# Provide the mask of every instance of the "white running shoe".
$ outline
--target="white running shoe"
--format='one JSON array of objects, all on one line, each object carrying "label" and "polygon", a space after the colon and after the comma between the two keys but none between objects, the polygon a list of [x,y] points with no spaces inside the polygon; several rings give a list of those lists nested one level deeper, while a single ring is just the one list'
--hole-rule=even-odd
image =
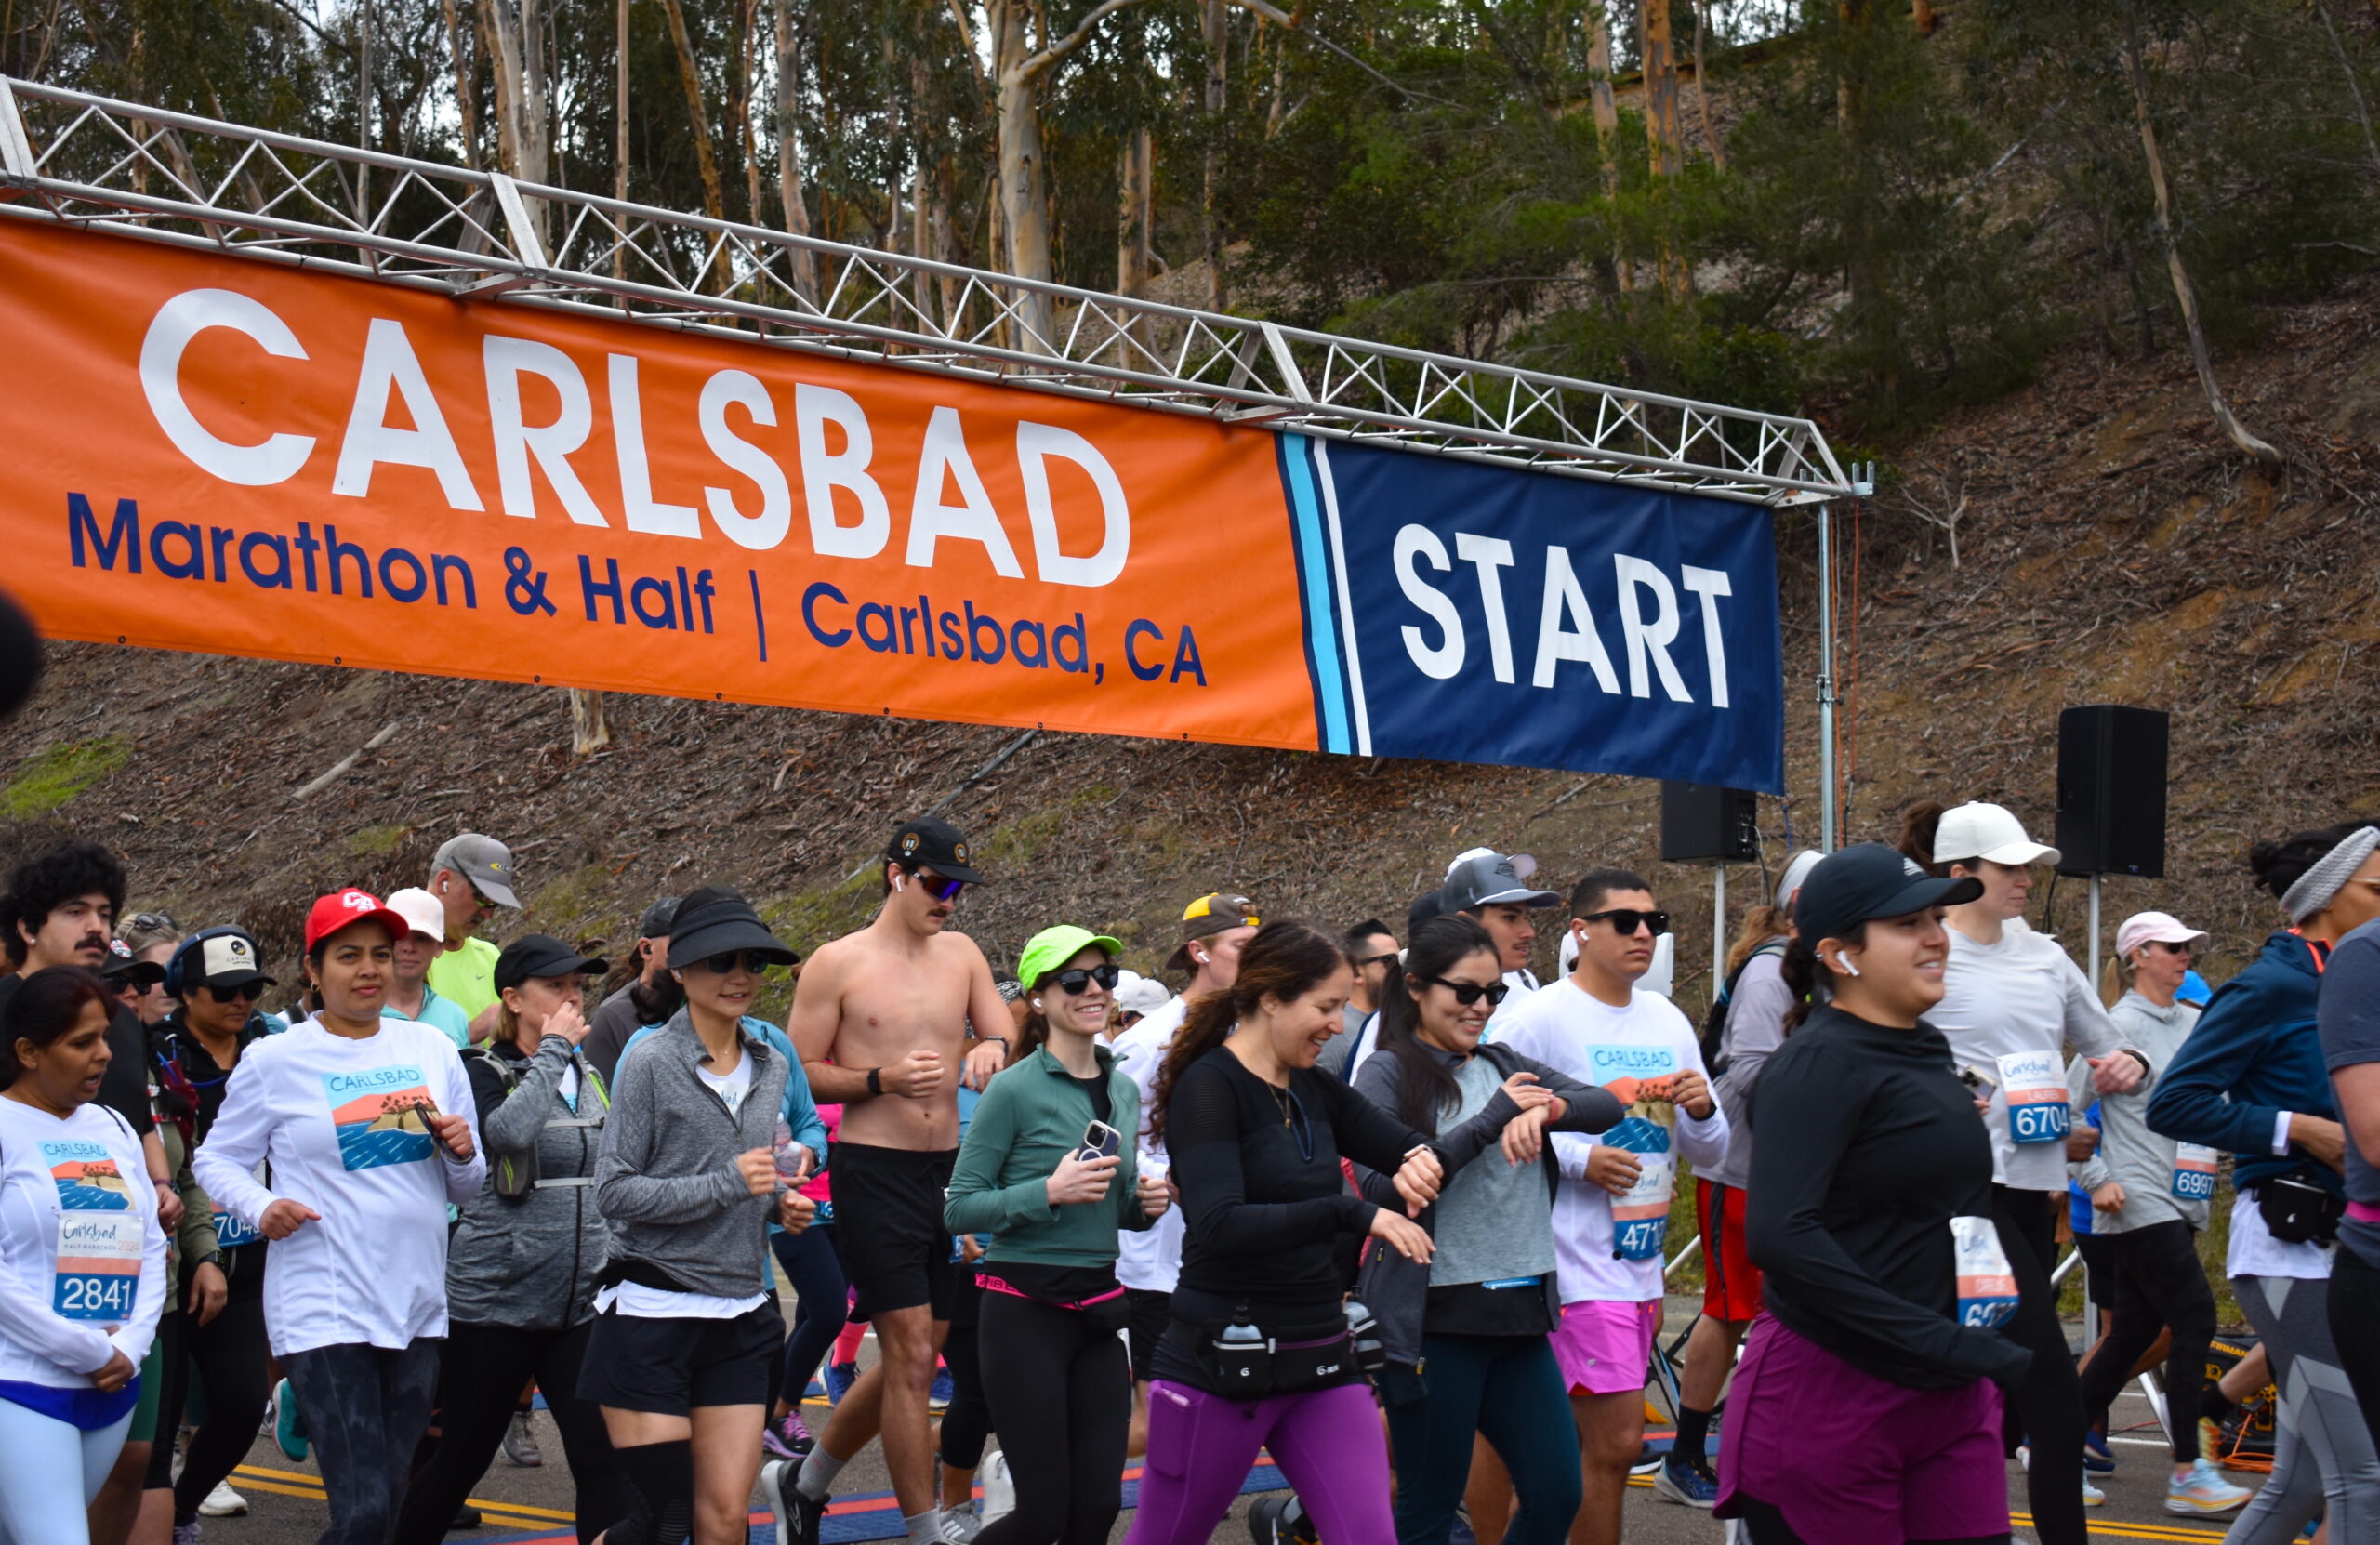
[{"label": "white running shoe", "polygon": [[1004,1453],[996,1449],[985,1457],[977,1472],[984,1491],[981,1506],[981,1525],[987,1525],[1012,1512],[1015,1504],[1015,1487]]},{"label": "white running shoe", "polygon": [[249,1512],[249,1503],[225,1481],[218,1484],[199,1506],[197,1512],[202,1517],[216,1518],[245,1516]]},{"label": "white running shoe", "polygon": [[2210,1461],[2201,1458],[2183,1477],[2169,1479],[2165,1499],[2166,1511],[2175,1514],[2211,1516],[2241,1507],[2252,1495],[2250,1490],[2228,1483]]},{"label": "white running shoe", "polygon": [[501,1450],[506,1460],[514,1467],[528,1468],[542,1467],[543,1461],[542,1452],[531,1424],[529,1412],[516,1411],[508,1423],[501,1443]]},{"label": "white running shoe", "polygon": [[2082,1483],[2082,1503],[2087,1508],[2105,1505],[2106,1496],[2104,1492],[2093,1485],[2086,1474]]}]

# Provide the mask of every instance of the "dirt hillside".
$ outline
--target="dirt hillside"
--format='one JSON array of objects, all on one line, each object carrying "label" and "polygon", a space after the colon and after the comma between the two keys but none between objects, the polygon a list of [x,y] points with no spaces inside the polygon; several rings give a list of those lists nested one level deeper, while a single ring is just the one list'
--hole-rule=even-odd
[{"label": "dirt hillside", "polygon": [[[1182,902],[1216,886],[1245,890],[1268,910],[1343,925],[1375,913],[1395,922],[1461,847],[1481,842],[1537,853],[1558,886],[1597,862],[1643,866],[1680,919],[1680,1001],[1706,999],[1711,923],[1708,872],[1657,865],[1658,788],[1620,779],[1042,734],[978,783],[961,786],[1017,737],[1012,732],[666,700],[610,699],[615,746],[574,760],[559,691],[64,645],[34,706],[0,733],[0,862],[70,829],[115,843],[133,865],[136,902],[192,925],[238,918],[286,962],[306,902],[327,886],[419,884],[435,844],[463,828],[501,836],[520,857],[530,912],[501,922],[620,946],[647,898],[716,881],[745,888],[803,948],[865,920],[875,885],[866,862],[898,819],[940,801],[978,840],[998,882],[965,902],[963,925],[1004,961],[1036,928],[1064,918],[1117,931],[1144,971],[1166,954]],[[2220,972],[2246,957],[2274,912],[2246,887],[2238,856],[2253,837],[2380,808],[2374,433],[2380,430],[2380,290],[2368,287],[2275,315],[2269,344],[2222,367],[2241,416],[2290,457],[2278,479],[2254,472],[2215,437],[2185,356],[2121,363],[2076,352],[2022,393],[1954,420],[1896,456],[1899,481],[1856,517],[1861,546],[1844,572],[1849,835],[1890,836],[1898,808],[1918,796],[2004,801],[2045,836],[2055,798],[2055,713],[2068,704],[2118,700],[2175,714],[2168,879],[2109,882],[2109,918],[2154,904],[2215,931]],[[1761,802],[1767,865],[1817,833],[1813,518],[1782,519],[1792,797]],[[2071,882],[2056,891],[2053,925],[2080,952],[2082,892]],[[1957,564],[1918,508],[1943,515],[1962,503]],[[393,726],[387,739],[318,793],[295,792]],[[1749,867],[1732,877],[1738,908],[1761,884]]]}]

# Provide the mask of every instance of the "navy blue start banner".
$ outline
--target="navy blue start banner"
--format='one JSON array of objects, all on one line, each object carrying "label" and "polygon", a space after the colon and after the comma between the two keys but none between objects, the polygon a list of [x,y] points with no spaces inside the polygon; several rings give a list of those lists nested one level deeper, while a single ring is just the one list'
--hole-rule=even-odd
[{"label": "navy blue start banner", "polygon": [[1564,769],[1783,791],[1783,680],[1773,518],[1767,508],[1281,434],[1278,446],[1304,610],[1304,639],[1323,748],[1337,752]]}]

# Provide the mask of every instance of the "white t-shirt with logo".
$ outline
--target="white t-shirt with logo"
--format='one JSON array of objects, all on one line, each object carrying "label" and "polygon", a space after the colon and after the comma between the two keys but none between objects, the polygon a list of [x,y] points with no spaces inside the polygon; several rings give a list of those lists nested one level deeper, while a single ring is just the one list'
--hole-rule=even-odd
[{"label": "white t-shirt with logo", "polygon": [[[1603,1134],[1552,1133],[1563,1182],[1555,1196],[1554,1217],[1561,1301],[1567,1303],[1587,1301],[1642,1302],[1661,1297],[1668,1209],[1680,1159],[1697,1166],[1719,1163],[1726,1152],[1729,1127],[1714,1098],[1710,1116],[1699,1121],[1663,1101],[1637,1097],[1639,1089],[1686,1070],[1703,1071],[1693,1026],[1668,998],[1637,990],[1624,1008],[1611,1008],[1566,978],[1536,993],[1490,1025],[1493,1040],[1586,1083],[1612,1089],[1630,1108],[1622,1121]],[[1620,1145],[1637,1153],[1642,1166],[1637,1190],[1620,1198],[1585,1179],[1589,1155],[1601,1145]]]},{"label": "white t-shirt with logo", "polygon": [[0,1380],[62,1389],[89,1389],[90,1378],[118,1350],[137,1367],[152,1347],[166,1292],[165,1237],[156,1220],[157,1199],[140,1143],[120,1116],[92,1102],[62,1118],[19,1101],[0,1099]]},{"label": "white t-shirt with logo", "polygon": [[[475,1101],[458,1052],[441,1031],[417,1022],[382,1018],[375,1034],[360,1039],[338,1036],[311,1018],[245,1050],[229,1080],[223,1103],[207,1139],[192,1157],[192,1173],[216,1204],[253,1229],[275,1200],[293,1199],[321,1215],[272,1245],[264,1294],[269,1340],[275,1356],[341,1343],[403,1349],[416,1338],[446,1334],[447,1207],[478,1195],[486,1168],[477,1139]],[[474,1157],[455,1162],[422,1117],[430,1108],[471,1123]],[[270,1159],[270,1187],[254,1174],[258,1159]]]}]

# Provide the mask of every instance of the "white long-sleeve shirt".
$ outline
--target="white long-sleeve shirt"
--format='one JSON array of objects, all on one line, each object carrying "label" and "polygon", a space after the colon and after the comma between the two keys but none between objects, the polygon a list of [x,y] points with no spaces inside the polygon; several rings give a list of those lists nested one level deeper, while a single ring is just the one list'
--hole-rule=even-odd
[{"label": "white long-sleeve shirt", "polygon": [[[1587,1083],[1610,1088],[1631,1109],[1621,1122],[1602,1134],[1551,1134],[1563,1181],[1554,1199],[1554,1221],[1561,1300],[1642,1302],[1662,1296],[1664,1227],[1678,1157],[1700,1167],[1720,1163],[1727,1149],[1729,1129],[1725,1110],[1713,1097],[1710,1116],[1699,1120],[1662,1101],[1640,1100],[1636,1089],[1689,1069],[1704,1073],[1693,1027],[1673,1001],[1638,990],[1623,1009],[1605,1004],[1567,977],[1540,990],[1492,1023],[1492,1039]],[[1637,1154],[1644,1169],[1637,1191],[1619,1199],[1585,1177],[1589,1156],[1597,1145],[1623,1146]]]},{"label": "white long-sleeve shirt", "polygon": [[[294,1200],[322,1215],[273,1245],[264,1294],[269,1338],[275,1355],[341,1343],[402,1349],[416,1338],[446,1334],[446,1208],[476,1195],[486,1175],[469,1080],[454,1045],[435,1027],[411,1021],[385,1020],[368,1038],[339,1037],[311,1018],[246,1049],[234,1070],[209,1137],[192,1158],[193,1173],[216,1204],[253,1228],[278,1199]],[[457,1162],[420,1119],[425,1097],[440,1113],[463,1116],[472,1126],[474,1157]],[[270,1160],[272,1183],[266,1186],[254,1174],[258,1159]]]},{"label": "white long-sleeve shirt", "polygon": [[[1179,995],[1118,1035],[1113,1043],[1116,1064],[1133,1079],[1140,1095],[1138,1172],[1164,1177],[1170,1168],[1163,1144],[1151,1142],[1149,1121],[1156,1080],[1167,1052],[1186,1019],[1187,1000]],[[1170,1293],[1178,1282],[1185,1228],[1181,1208],[1171,1208],[1145,1231],[1121,1231],[1118,1235],[1117,1282],[1126,1288]]]},{"label": "white long-sleeve shirt", "polygon": [[0,1380],[84,1391],[117,1350],[138,1367],[151,1348],[165,1301],[166,1245],[141,1144],[120,1116],[94,1102],[62,1119],[23,1102],[0,1098]]},{"label": "white long-sleeve shirt", "polygon": [[1996,1089],[1983,1118],[1992,1144],[1995,1182],[2020,1190],[2064,1193],[2068,1177],[2063,1131],[2055,1141],[2016,1142],[2007,1098],[2016,1085],[2020,1103],[2066,1115],[2066,1046],[2069,1043],[2088,1058],[2130,1049],[2079,969],[2052,937],[2011,925],[1996,944],[1982,945],[1951,928],[1943,999],[1923,1018],[1949,1040],[1955,1062],[1991,1076]]}]

